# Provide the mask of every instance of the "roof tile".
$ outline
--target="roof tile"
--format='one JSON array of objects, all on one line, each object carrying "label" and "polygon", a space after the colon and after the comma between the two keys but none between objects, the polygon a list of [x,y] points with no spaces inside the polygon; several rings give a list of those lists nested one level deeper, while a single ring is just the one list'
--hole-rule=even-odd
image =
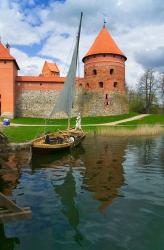
[{"label": "roof tile", "polygon": [[103,27],[99,33],[97,37],[89,50],[85,56],[84,56],[83,60],[84,62],[85,58],[91,55],[102,54],[114,54],[124,56],[126,58],[122,51],[120,50],[110,34],[106,28],[107,27]]}]

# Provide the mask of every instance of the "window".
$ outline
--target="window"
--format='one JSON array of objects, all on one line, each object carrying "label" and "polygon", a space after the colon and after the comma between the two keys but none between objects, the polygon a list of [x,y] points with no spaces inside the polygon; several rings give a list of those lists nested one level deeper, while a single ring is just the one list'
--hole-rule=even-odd
[{"label": "window", "polygon": [[39,84],[42,85],[42,83]]},{"label": "window", "polygon": [[89,83],[88,84],[87,82],[86,87],[89,88]]},{"label": "window", "polygon": [[107,95],[106,93],[105,98],[105,106],[109,105],[108,93]]},{"label": "window", "polygon": [[112,75],[114,71],[114,69],[110,69],[110,75]]},{"label": "window", "polygon": [[103,82],[99,82],[99,87],[102,88],[103,88]]},{"label": "window", "polygon": [[116,82],[114,82],[113,86],[116,87],[117,87],[118,83]]},{"label": "window", "polygon": [[93,71],[93,75],[97,75],[97,70],[95,68]]}]

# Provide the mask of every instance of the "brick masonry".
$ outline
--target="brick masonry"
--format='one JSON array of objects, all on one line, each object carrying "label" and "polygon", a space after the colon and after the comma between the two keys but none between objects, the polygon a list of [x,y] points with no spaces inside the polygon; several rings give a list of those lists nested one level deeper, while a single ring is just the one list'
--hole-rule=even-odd
[{"label": "brick masonry", "polygon": [[[119,93],[110,92],[106,94],[102,93],[104,92],[87,91],[84,89],[79,89],[76,94],[74,107],[72,111],[72,116],[77,116],[79,111],[84,116],[104,116],[117,114],[128,113],[128,104],[126,95]],[[36,91],[24,90],[17,96],[16,101],[16,115],[19,117],[49,117],[52,110],[59,95],[60,91],[50,91],[42,90]],[[68,117],[63,113],[56,114],[52,114],[51,118],[55,118]]]}]

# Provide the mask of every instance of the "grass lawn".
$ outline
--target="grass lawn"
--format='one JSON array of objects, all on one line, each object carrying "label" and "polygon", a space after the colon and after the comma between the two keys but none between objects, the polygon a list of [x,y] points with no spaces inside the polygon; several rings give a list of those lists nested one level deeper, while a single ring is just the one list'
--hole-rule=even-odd
[{"label": "grass lawn", "polygon": [[[129,131],[135,129],[140,125],[146,125],[144,124],[152,125],[159,124],[164,125],[164,115],[151,115],[142,119],[129,122],[121,124],[120,126],[112,127],[107,126],[106,128],[102,126],[95,126],[91,127],[87,126],[88,127],[83,127],[86,132],[92,133],[95,131],[106,134],[111,134],[111,129],[111,128],[115,130],[113,134],[117,135],[116,134],[117,130],[119,135],[121,131],[130,129],[129,130]],[[45,127],[43,126],[30,126],[26,125],[28,126],[11,127],[13,126],[3,128],[3,133],[8,136],[9,140],[12,142],[25,142],[31,140],[44,133],[45,131]],[[127,118],[127,117],[134,116],[134,114],[129,114],[131,115],[124,115],[105,117],[88,117],[84,118],[84,125],[91,124],[98,124],[102,123],[115,121]],[[57,125],[56,121],[62,125],[46,127],[46,132],[51,132],[63,129],[66,129],[67,125],[67,120],[65,119],[59,120],[55,119],[57,120],[51,120],[49,124],[53,124]],[[16,122],[14,123],[22,123],[27,124],[25,123],[34,124],[41,124],[41,121],[44,126],[44,119],[34,118],[17,118],[13,120]],[[124,125],[133,125],[129,127],[128,126],[123,128]],[[125,131],[121,134],[128,135],[128,132],[124,133]]]},{"label": "grass lawn", "polygon": [[125,123],[120,124],[120,126],[123,125],[144,125],[146,124],[153,125],[157,124],[164,125],[164,115],[160,114],[152,114],[154,115],[150,115],[145,117],[141,119],[136,120],[127,122]]},{"label": "grass lawn", "polygon": [[[38,127],[22,126],[23,127],[19,126],[21,127],[5,127],[2,132],[7,136],[10,142],[24,142],[29,141],[37,137],[45,132],[44,127],[42,126]],[[46,130],[46,132],[51,132],[56,131],[60,129],[64,129],[67,127],[61,126],[63,127],[58,127],[54,126],[56,127],[48,127]]]},{"label": "grass lawn", "polygon": [[[106,123],[120,120],[132,117],[137,115],[137,113],[128,113],[130,114],[116,115],[108,116],[90,117],[86,117],[82,118],[82,124],[95,124]],[[13,123],[20,124],[29,124],[44,125],[45,123],[45,119],[43,118],[32,118],[25,117],[21,118],[16,118],[10,121]],[[46,124],[53,125],[67,125],[67,119],[50,119],[46,121]],[[71,124],[72,126],[76,124],[75,123],[76,118],[72,118],[71,120]]]}]

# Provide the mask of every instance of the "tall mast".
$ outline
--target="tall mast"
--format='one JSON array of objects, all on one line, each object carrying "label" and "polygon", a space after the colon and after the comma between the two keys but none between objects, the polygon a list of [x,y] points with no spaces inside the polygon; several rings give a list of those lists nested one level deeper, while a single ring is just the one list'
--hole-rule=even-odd
[{"label": "tall mast", "polygon": [[68,117],[68,128],[70,125],[71,111],[73,106],[74,100],[75,84],[77,65],[78,59],[79,43],[81,30],[82,18],[83,14],[81,11],[80,20],[80,21],[77,35],[76,42],[72,58],[71,62],[66,79],[64,83],[64,87],[60,94],[59,98],[58,98],[55,106],[51,114],[54,112],[62,112],[62,111],[66,113]]}]

